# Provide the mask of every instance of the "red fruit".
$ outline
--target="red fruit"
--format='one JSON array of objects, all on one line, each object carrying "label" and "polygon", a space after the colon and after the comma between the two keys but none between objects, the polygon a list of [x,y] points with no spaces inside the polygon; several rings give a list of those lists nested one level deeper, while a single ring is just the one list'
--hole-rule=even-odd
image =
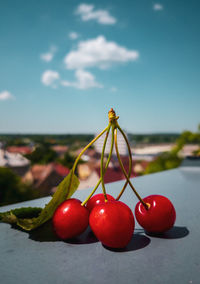
[{"label": "red fruit", "polygon": [[98,239],[105,245],[112,248],[123,248],[128,244],[132,237],[134,229],[135,224],[133,215],[131,209],[127,205],[120,201],[108,201],[108,202],[100,204],[94,207],[90,214],[89,221],[90,226],[92,230]]},{"label": "red fruit", "polygon": [[80,234],[87,228],[89,221],[89,213],[88,209],[84,206],[81,205],[81,201],[77,199],[69,199],[60,204],[60,205],[56,210],[53,217],[53,227],[58,237],[62,239],[66,239],[74,237]]},{"label": "red fruit", "polygon": [[176,217],[176,213],[175,209],[173,205],[169,199],[163,196],[159,195],[151,195],[143,199],[145,203],[149,204],[149,209],[147,210],[141,202],[138,202],[135,208],[135,215],[138,222],[145,230],[149,232],[160,233],[164,232],[172,228],[175,222]]},{"label": "red fruit", "polygon": [[[91,212],[93,208],[97,205],[101,203],[105,203],[105,199],[104,194],[100,193],[102,194],[97,194],[91,197],[88,201],[86,205],[87,209]],[[108,194],[107,193],[107,198],[109,201],[112,200],[114,201],[115,199],[114,197]]]}]

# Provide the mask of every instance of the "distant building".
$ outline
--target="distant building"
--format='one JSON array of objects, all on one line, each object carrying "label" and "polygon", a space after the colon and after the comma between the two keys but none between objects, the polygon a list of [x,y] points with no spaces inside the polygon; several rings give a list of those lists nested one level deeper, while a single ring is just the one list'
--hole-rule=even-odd
[{"label": "distant building", "polygon": [[[94,187],[97,183],[100,177],[100,161],[96,161],[96,163],[92,162],[91,163],[83,164],[78,165],[78,174],[80,181],[79,189]],[[117,157],[113,157],[106,171],[104,178],[104,184],[126,179],[122,171],[116,158]],[[125,169],[128,174],[129,166],[129,160],[127,156],[122,156],[121,158]],[[136,175],[132,169],[130,177],[135,177]]]},{"label": "distant building", "polygon": [[136,155],[141,155],[148,156],[146,155],[152,156],[156,156],[164,152],[169,152],[174,146],[174,144],[168,144],[162,145],[164,144],[159,144],[157,145],[150,145],[142,147],[136,147],[131,149],[133,154]]},{"label": "distant building", "polygon": [[11,153],[5,150],[0,149],[0,167],[4,167],[11,168],[13,171],[14,172],[19,175],[22,176],[28,171],[30,163],[30,161],[18,153]]},{"label": "distant building", "polygon": [[145,161],[150,162],[154,160],[155,160],[156,156],[157,157],[156,155],[148,154],[144,155],[140,154],[135,154],[137,155],[132,155],[132,160],[135,161]]},{"label": "distant building", "polygon": [[[138,167],[135,168],[135,171],[139,173],[141,173],[143,172],[142,168],[145,169],[147,165],[147,161],[148,163],[156,159],[162,153],[171,151],[174,146],[174,144],[158,144],[156,145],[146,145],[141,147],[137,147],[131,148],[132,153],[132,157],[133,161],[145,161],[144,166],[138,164]],[[140,169],[142,170],[139,170]]]},{"label": "distant building", "polygon": [[[159,144],[155,145],[151,145],[140,147],[131,148],[133,156],[133,160],[142,160],[149,161],[153,160],[158,156],[165,152],[170,152],[173,148],[176,145],[174,144]],[[180,156],[183,157],[192,156],[194,152],[195,150],[196,152],[199,148],[199,145],[195,144],[187,144],[183,146],[183,147],[180,151]]]},{"label": "distant building", "polygon": [[186,144],[188,145],[184,145],[183,149],[180,151],[180,155],[183,157],[192,156],[194,152],[198,150],[199,149],[199,145],[191,144]]},{"label": "distant building", "polygon": [[[108,167],[104,176],[104,182],[107,183],[113,182],[126,179],[126,178],[120,167],[119,163],[117,159],[113,157]],[[129,168],[129,160],[127,156],[123,156],[125,157],[121,157],[121,159],[125,170],[128,174]],[[96,166],[95,170],[98,174],[100,178],[100,164]],[[136,176],[132,167],[130,178],[134,177]]]},{"label": "distant building", "polygon": [[26,146],[8,146],[6,150],[11,153],[18,153],[23,155],[32,153],[33,150],[32,147]]},{"label": "distant building", "polygon": [[[128,149],[125,141],[123,136],[119,130],[117,133],[117,138],[119,154],[122,156],[128,156]],[[105,137],[106,137],[106,133],[104,133],[94,144],[94,146],[96,150],[97,153],[101,153],[102,151],[103,146]],[[108,155],[110,151],[111,143],[111,131],[110,131],[107,142],[105,150],[105,154]],[[116,155],[115,148],[114,146],[113,150],[113,154]]]},{"label": "distant building", "polygon": [[55,151],[58,155],[59,157],[63,157],[66,152],[68,151],[69,147],[64,145],[55,145],[50,148]]},{"label": "distant building", "polygon": [[[101,155],[105,137],[106,134],[103,134],[94,144],[94,149],[89,149],[84,153],[83,160],[87,162],[87,164],[79,165],[78,168],[78,174],[80,179],[80,183],[79,188],[94,187],[97,183],[100,177],[100,163]],[[104,183],[108,183],[125,179],[125,177],[120,167],[116,154],[115,147],[113,147],[113,154],[109,166],[106,171],[104,178]],[[127,173],[129,169],[129,161],[128,148],[125,140],[123,136],[119,130],[118,133],[118,147],[119,153],[125,169]],[[105,162],[110,151],[111,143],[111,134],[110,132],[107,142],[105,150]],[[136,176],[134,173],[132,168],[130,177]],[[81,153],[79,151],[77,154]]]},{"label": "distant building", "polygon": [[79,165],[78,166],[78,174],[80,183],[78,189],[84,189],[92,187],[94,187],[97,183],[99,179],[99,175],[96,172],[91,166],[92,165],[86,164],[81,164]]},{"label": "distant building", "polygon": [[135,162],[134,165],[133,169],[135,176],[137,176],[143,174],[150,162],[146,160],[143,160],[139,162]]},{"label": "distant building", "polygon": [[41,191],[41,195],[45,196],[50,194],[54,188],[58,186],[58,185],[69,172],[70,170],[60,164],[56,163],[49,163],[51,164],[43,165],[34,165],[26,175],[24,178],[24,181],[32,183],[34,187],[40,190]]},{"label": "distant building", "polygon": [[[95,162],[100,159],[101,159],[101,154],[97,152],[96,151],[96,150],[92,148],[88,148],[90,149],[87,149],[81,157],[81,161],[82,160],[86,162],[93,162],[91,161]],[[81,152],[84,148],[83,147],[79,149],[74,152],[74,156],[77,157]]]}]

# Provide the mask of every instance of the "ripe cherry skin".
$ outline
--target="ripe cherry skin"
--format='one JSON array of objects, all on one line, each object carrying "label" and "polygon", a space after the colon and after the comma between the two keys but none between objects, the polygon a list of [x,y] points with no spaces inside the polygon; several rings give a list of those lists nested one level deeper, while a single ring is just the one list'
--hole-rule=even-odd
[{"label": "ripe cherry skin", "polygon": [[[105,199],[104,194],[100,193],[102,194],[97,194],[91,197],[88,201],[86,205],[86,208],[91,212],[93,208],[97,205],[101,203],[105,203]],[[115,199],[114,197],[108,194],[107,193],[107,198],[109,201],[112,200],[114,201]]]},{"label": "ripe cherry skin", "polygon": [[84,206],[81,205],[81,201],[77,199],[72,198],[67,200],[60,204],[56,210],[53,216],[52,223],[53,221],[53,227],[56,234],[60,239],[65,239],[72,238],[80,234],[84,231],[85,231],[88,226],[89,222],[89,213],[88,209]]},{"label": "ripe cherry skin", "polygon": [[143,198],[144,202],[150,205],[149,210],[145,209],[144,205],[140,202],[137,203],[135,209],[135,214],[137,221],[147,232],[158,233],[162,233],[169,230],[171,228],[172,228],[175,222],[176,217],[176,213],[175,209],[173,205],[169,199],[161,195],[150,195],[150,196]]},{"label": "ripe cherry skin", "polygon": [[100,204],[94,207],[90,214],[89,221],[90,226],[93,232],[100,241],[105,245],[112,248],[124,248],[130,241],[132,237],[134,229],[135,223],[132,211],[127,205],[120,201],[108,201],[108,202]]}]

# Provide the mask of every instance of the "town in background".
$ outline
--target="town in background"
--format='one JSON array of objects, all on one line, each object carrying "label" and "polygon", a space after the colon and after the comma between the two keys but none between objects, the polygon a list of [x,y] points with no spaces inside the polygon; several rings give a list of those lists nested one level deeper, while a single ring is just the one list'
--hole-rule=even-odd
[{"label": "town in background", "polygon": [[[0,134],[0,205],[5,205],[50,195],[54,193],[58,185],[69,172],[72,167],[75,160],[82,150],[95,136],[90,134],[50,135],[4,134]],[[133,165],[131,177],[135,177],[178,167],[184,158],[189,156],[196,158],[200,157],[200,126],[196,132],[185,131],[181,134],[168,133],[160,134],[126,134],[130,144],[132,153]],[[96,185],[100,177],[100,166],[101,150],[105,136],[103,136],[96,142],[85,152],[77,166],[76,173],[80,181],[79,189],[93,188]],[[108,183],[125,179],[118,162],[115,151],[113,151],[112,158],[104,178],[104,182]],[[128,150],[125,142],[120,132],[118,135],[119,152],[125,169],[128,171],[129,165]],[[105,152],[105,162],[108,156],[109,148],[111,141],[109,136]]]}]

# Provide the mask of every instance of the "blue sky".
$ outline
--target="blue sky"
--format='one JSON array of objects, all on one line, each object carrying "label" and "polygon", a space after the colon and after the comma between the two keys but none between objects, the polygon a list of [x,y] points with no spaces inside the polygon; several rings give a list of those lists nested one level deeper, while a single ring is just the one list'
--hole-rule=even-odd
[{"label": "blue sky", "polygon": [[167,132],[180,132],[186,129],[195,131],[200,120],[200,59],[199,55],[200,45],[199,29],[200,25],[200,1],[172,0],[154,2],[146,0],[118,1],[101,1],[29,0],[1,0],[0,7],[0,133],[97,133],[107,125],[107,113],[112,106],[120,117],[119,122],[122,128],[129,132],[136,133]]}]

